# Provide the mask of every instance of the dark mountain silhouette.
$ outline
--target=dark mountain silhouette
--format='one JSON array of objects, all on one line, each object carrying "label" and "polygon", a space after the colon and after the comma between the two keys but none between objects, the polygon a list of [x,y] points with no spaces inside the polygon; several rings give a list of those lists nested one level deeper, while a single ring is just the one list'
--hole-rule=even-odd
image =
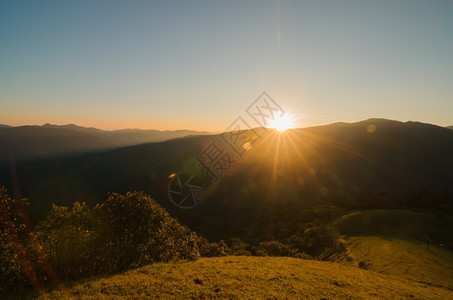
[{"label": "dark mountain silhouette", "polygon": [[[93,205],[104,200],[108,192],[145,191],[191,228],[210,238],[223,238],[227,236],[253,235],[263,224],[256,220],[269,220],[258,217],[265,212],[272,218],[272,212],[287,210],[289,214],[296,213],[298,205],[310,206],[320,198],[339,198],[367,191],[395,194],[425,189],[433,191],[441,189],[453,190],[453,131],[442,127],[415,122],[401,122],[382,119],[372,119],[356,123],[339,123],[302,129],[294,129],[281,134],[271,130],[267,131],[233,167],[228,174],[214,184],[207,185],[202,203],[198,207],[188,210],[182,210],[171,204],[167,194],[169,175],[175,172],[199,172],[199,165],[196,159],[216,136],[201,135],[179,138],[162,142],[142,144],[101,153],[94,153],[73,157],[51,159],[26,163],[4,164],[0,171],[0,183],[30,199],[32,213],[37,217],[47,212],[52,204],[69,205],[75,201],[83,201]],[[233,218],[237,225],[229,226]]]},{"label": "dark mountain silhouette", "polygon": [[453,125],[451,126],[447,126],[446,128],[453,130]]},{"label": "dark mountain silhouette", "polygon": [[93,151],[107,150],[126,146],[139,144],[147,142],[156,142],[189,135],[194,134],[200,134],[201,132],[186,130],[165,131],[153,130],[141,130],[135,129],[106,131],[94,128],[87,128],[78,126],[73,124],[65,125],[56,125],[46,124],[42,126],[22,126],[18,127],[0,126],[0,163],[9,162],[12,158],[16,161],[32,160],[56,156],[78,154]]}]

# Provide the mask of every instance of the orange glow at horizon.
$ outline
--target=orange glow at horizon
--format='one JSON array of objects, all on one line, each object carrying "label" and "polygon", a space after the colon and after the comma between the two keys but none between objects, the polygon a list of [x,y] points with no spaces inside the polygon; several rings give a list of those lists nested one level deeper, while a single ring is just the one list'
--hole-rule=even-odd
[{"label": "orange glow at horizon", "polygon": [[11,119],[5,118],[0,124],[16,127],[23,126],[41,126],[45,124],[49,124],[61,126],[64,125],[72,124],[83,127],[90,128],[90,127],[107,131],[128,129],[151,130],[158,130],[162,131],[171,130],[184,130],[203,131],[215,133],[216,132],[221,132],[223,128],[213,126],[209,126],[197,124],[168,124],[160,123],[160,124],[144,122],[135,122],[119,121],[111,122],[102,120],[74,119],[68,118],[63,120],[62,118],[50,118],[46,119],[40,118],[28,118],[24,120]]}]

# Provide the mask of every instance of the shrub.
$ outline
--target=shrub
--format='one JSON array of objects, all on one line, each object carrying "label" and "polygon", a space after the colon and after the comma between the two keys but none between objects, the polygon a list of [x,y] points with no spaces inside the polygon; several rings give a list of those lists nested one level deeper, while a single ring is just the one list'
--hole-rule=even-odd
[{"label": "shrub", "polygon": [[29,259],[30,250],[30,246],[26,227],[23,221],[24,216],[18,209],[18,207],[24,207],[28,205],[27,199],[15,199],[10,197],[5,187],[0,187],[0,290],[7,290],[16,288],[21,286],[33,284],[38,287],[39,281],[38,274],[35,272],[36,262]]},{"label": "shrub", "polygon": [[[83,203],[75,202],[71,208],[53,205],[47,217],[37,225],[35,233],[24,225],[25,218],[16,209],[18,202],[8,196],[5,188],[0,188],[0,291],[31,284],[39,289],[43,289],[43,283],[49,279],[58,284],[59,280],[74,279],[99,274],[117,271],[153,262],[183,259],[195,260],[200,256],[199,244],[202,244],[200,238],[186,227],[181,225],[150,197],[141,192],[127,193],[123,195],[117,194],[110,194],[107,200],[92,210]],[[222,242],[218,244],[205,242],[211,254],[221,254],[227,251],[226,244]]]},{"label": "shrub", "polygon": [[49,262],[60,277],[65,278],[77,278],[96,273],[98,261],[93,250],[97,248],[99,235],[96,231],[96,221],[93,217],[92,211],[83,203],[75,202],[71,208],[53,205],[52,209],[46,218],[37,225],[37,239],[47,257]]},{"label": "shrub", "polygon": [[251,246],[239,238],[231,238],[230,241],[230,254],[234,255],[238,255],[240,256],[244,255],[249,256],[251,255]]},{"label": "shrub", "polygon": [[250,256],[252,255],[250,251],[242,249],[240,249],[235,251],[234,250],[233,255],[238,256]]},{"label": "shrub", "polygon": [[142,192],[129,192],[123,195],[112,193],[105,202],[95,207],[95,214],[100,222],[100,246],[98,255],[101,261],[117,271],[132,266],[137,266],[156,261],[167,261],[177,259],[195,259],[200,256],[197,244],[197,236],[170,216],[166,210]]},{"label": "shrub", "polygon": [[208,242],[207,239],[200,237],[198,245],[199,243],[200,252],[201,256],[206,257],[213,257],[226,256],[229,252],[230,251],[226,243],[222,240],[221,241],[217,243],[213,242]]},{"label": "shrub", "polygon": [[267,255],[272,256],[281,256],[296,257],[297,255],[297,250],[289,246],[278,241],[269,241],[261,242],[259,248],[264,251]]}]

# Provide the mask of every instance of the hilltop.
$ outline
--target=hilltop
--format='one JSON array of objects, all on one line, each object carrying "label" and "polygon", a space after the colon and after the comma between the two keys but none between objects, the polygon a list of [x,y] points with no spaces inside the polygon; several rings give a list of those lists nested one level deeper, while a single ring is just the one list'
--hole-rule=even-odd
[{"label": "hilltop", "polygon": [[252,257],[231,256],[218,258],[202,258],[195,262],[159,263],[128,271],[122,274],[70,284],[66,289],[52,291],[39,299],[56,299],[72,297],[87,299],[102,299],[119,298],[130,299],[157,298],[173,299],[188,298],[196,299],[220,298],[224,299],[251,298],[322,298],[326,299],[339,298],[356,298],[375,299],[379,298],[404,299],[410,298],[423,299],[447,299],[453,297],[453,291],[388,275],[384,275],[365,270],[333,263],[282,257]]}]

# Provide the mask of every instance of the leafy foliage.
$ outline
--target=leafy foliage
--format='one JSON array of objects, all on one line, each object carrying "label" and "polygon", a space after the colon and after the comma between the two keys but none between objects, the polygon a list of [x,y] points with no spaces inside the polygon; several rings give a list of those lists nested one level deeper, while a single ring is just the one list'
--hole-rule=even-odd
[{"label": "leafy foliage", "polygon": [[260,248],[265,251],[263,252],[266,254],[270,256],[282,256],[295,257],[297,253],[297,250],[287,245],[277,241],[267,241],[265,242],[261,242],[260,244]]},{"label": "leafy foliage", "polygon": [[85,203],[75,202],[72,208],[53,205],[52,209],[47,218],[37,225],[37,232],[38,240],[53,267],[62,278],[76,278],[84,275],[96,273],[98,262],[96,255],[93,253],[93,249],[97,249],[99,238],[99,234],[96,230],[96,221],[93,217],[92,213]]},{"label": "leafy foliage", "polygon": [[[31,263],[27,258],[27,253],[30,249],[27,246],[27,236],[25,226],[21,220],[21,216],[17,208],[17,201],[9,196],[5,187],[0,187],[0,215],[1,219],[0,226],[0,290],[19,285],[27,281],[27,277],[32,280],[36,280],[36,274],[32,271],[33,267]],[[27,199],[23,199],[25,205]]]},{"label": "leafy foliage", "polygon": [[199,241],[200,251],[201,256],[204,257],[214,257],[225,256],[230,253],[230,250],[227,244],[222,240],[221,241],[217,243],[213,242],[208,242],[208,240],[202,237],[201,237]]},{"label": "leafy foliage", "polygon": [[175,259],[196,259],[199,255],[199,250],[197,244],[198,237],[187,228],[181,225],[153,200],[141,192],[128,193],[123,195],[112,193],[104,203],[95,207],[94,212],[100,221],[101,227],[100,248],[104,260],[102,264],[106,264],[115,269],[124,269],[134,265],[140,265],[157,261],[167,261]]},{"label": "leafy foliage", "polygon": [[123,195],[112,193],[105,202],[91,209],[84,203],[75,202],[72,207],[52,205],[52,209],[45,219],[38,224],[34,232],[25,226],[17,207],[17,201],[8,196],[6,189],[2,187],[0,191],[1,218],[0,245],[0,291],[24,285],[42,289],[45,282],[50,281],[58,284],[60,280],[81,278],[98,274],[110,273],[155,262],[163,262],[175,260],[194,260],[200,257],[200,251],[210,256],[227,255],[228,249],[225,243],[210,243],[205,239],[199,237],[168,214],[164,208],[142,192],[129,192]]}]

